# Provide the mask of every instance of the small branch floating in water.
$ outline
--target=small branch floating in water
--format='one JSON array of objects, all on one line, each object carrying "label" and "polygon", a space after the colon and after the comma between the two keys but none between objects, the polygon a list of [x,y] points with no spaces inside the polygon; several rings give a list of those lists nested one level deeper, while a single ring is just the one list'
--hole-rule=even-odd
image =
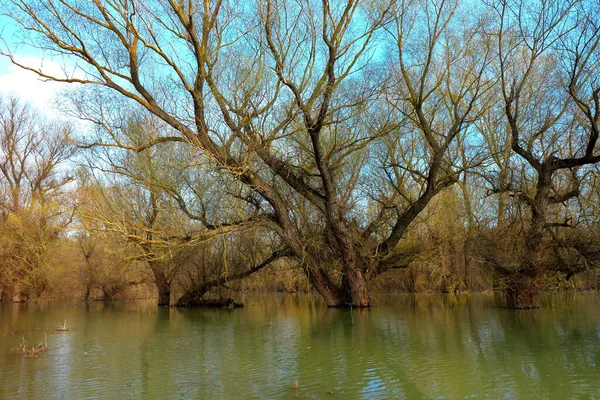
[{"label": "small branch floating in water", "polygon": [[45,338],[45,342],[41,343],[34,347],[29,348],[27,347],[25,337],[23,336],[20,344],[18,348],[11,349],[11,352],[15,353],[23,357],[35,357],[41,354],[46,352],[48,349],[47,341],[47,337]]}]

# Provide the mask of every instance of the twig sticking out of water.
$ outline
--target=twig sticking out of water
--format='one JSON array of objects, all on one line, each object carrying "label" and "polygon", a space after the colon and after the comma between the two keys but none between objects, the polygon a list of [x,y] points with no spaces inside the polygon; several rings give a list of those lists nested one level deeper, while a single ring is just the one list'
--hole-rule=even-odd
[{"label": "twig sticking out of water", "polygon": [[47,341],[47,337],[45,337],[45,342],[41,343],[34,347],[29,348],[27,347],[25,337],[23,336],[20,344],[18,348],[11,349],[11,352],[18,354],[24,357],[35,357],[42,353],[46,352],[48,349]]},{"label": "twig sticking out of water", "polygon": [[67,332],[69,331],[69,327],[68,329],[66,321],[65,319],[63,326],[60,326],[60,327],[56,329],[56,331],[61,332]]}]

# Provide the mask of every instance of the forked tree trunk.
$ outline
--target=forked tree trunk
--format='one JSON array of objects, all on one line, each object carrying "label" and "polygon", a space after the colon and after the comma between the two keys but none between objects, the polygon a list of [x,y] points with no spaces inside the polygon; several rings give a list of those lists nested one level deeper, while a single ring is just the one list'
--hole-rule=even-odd
[{"label": "forked tree trunk", "polygon": [[336,285],[322,268],[318,267],[307,268],[309,281],[321,296],[325,302],[330,307],[354,307],[361,308],[370,306],[370,298],[368,292],[367,282],[362,270],[355,265],[355,268],[344,267],[345,274],[343,279],[341,285]]},{"label": "forked tree trunk", "polygon": [[[367,281],[362,269],[359,264],[355,248],[347,229],[342,222],[341,218],[330,217],[329,221],[330,225],[336,239],[341,256],[341,262],[343,266],[341,283],[338,288],[332,288],[328,297],[324,298],[329,307],[370,307],[370,302]],[[331,287],[331,280],[327,279],[325,281]]]},{"label": "forked tree trunk", "polygon": [[321,296],[325,302],[330,307],[342,307],[346,305],[347,299],[342,294],[339,288],[334,285],[325,271],[319,267],[309,267],[306,268],[308,278],[310,283]]}]

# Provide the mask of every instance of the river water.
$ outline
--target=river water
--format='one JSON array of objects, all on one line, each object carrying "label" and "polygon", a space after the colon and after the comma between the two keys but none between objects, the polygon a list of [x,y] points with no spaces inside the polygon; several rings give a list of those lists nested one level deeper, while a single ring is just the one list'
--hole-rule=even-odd
[{"label": "river water", "polygon": [[[3,304],[0,308],[0,398],[19,399],[142,398],[146,399],[179,398],[215,399],[224,398],[254,399],[275,398],[351,399],[406,398],[411,399],[458,398],[523,399],[546,398],[600,398],[600,293],[559,293],[543,296],[541,309],[524,311],[505,310],[498,306],[498,296],[481,294],[465,295],[375,295],[375,306],[368,310],[327,309],[318,298],[305,295],[256,295],[247,297],[244,309],[159,309],[150,301],[78,304],[17,305]],[[23,337],[30,346],[47,340],[49,351],[37,357],[26,358],[13,354],[10,349],[18,346]],[[70,331],[65,333],[53,331],[65,321]]]}]

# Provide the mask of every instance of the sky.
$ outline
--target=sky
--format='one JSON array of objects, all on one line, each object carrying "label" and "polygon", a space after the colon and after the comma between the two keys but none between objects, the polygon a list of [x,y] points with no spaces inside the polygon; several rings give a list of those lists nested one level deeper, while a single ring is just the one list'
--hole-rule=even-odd
[{"label": "sky", "polygon": [[[7,57],[0,56],[0,95],[13,94],[30,103],[46,114],[56,116],[57,111],[53,102],[59,92],[67,87],[67,83],[47,82],[39,78],[35,73],[24,70],[12,64]],[[41,51],[19,45],[18,40],[14,35],[15,27],[14,22],[5,16],[0,16],[0,34],[2,49],[9,47],[17,59],[27,65],[40,66],[44,72],[61,73],[61,66],[49,60],[44,60]]]}]

